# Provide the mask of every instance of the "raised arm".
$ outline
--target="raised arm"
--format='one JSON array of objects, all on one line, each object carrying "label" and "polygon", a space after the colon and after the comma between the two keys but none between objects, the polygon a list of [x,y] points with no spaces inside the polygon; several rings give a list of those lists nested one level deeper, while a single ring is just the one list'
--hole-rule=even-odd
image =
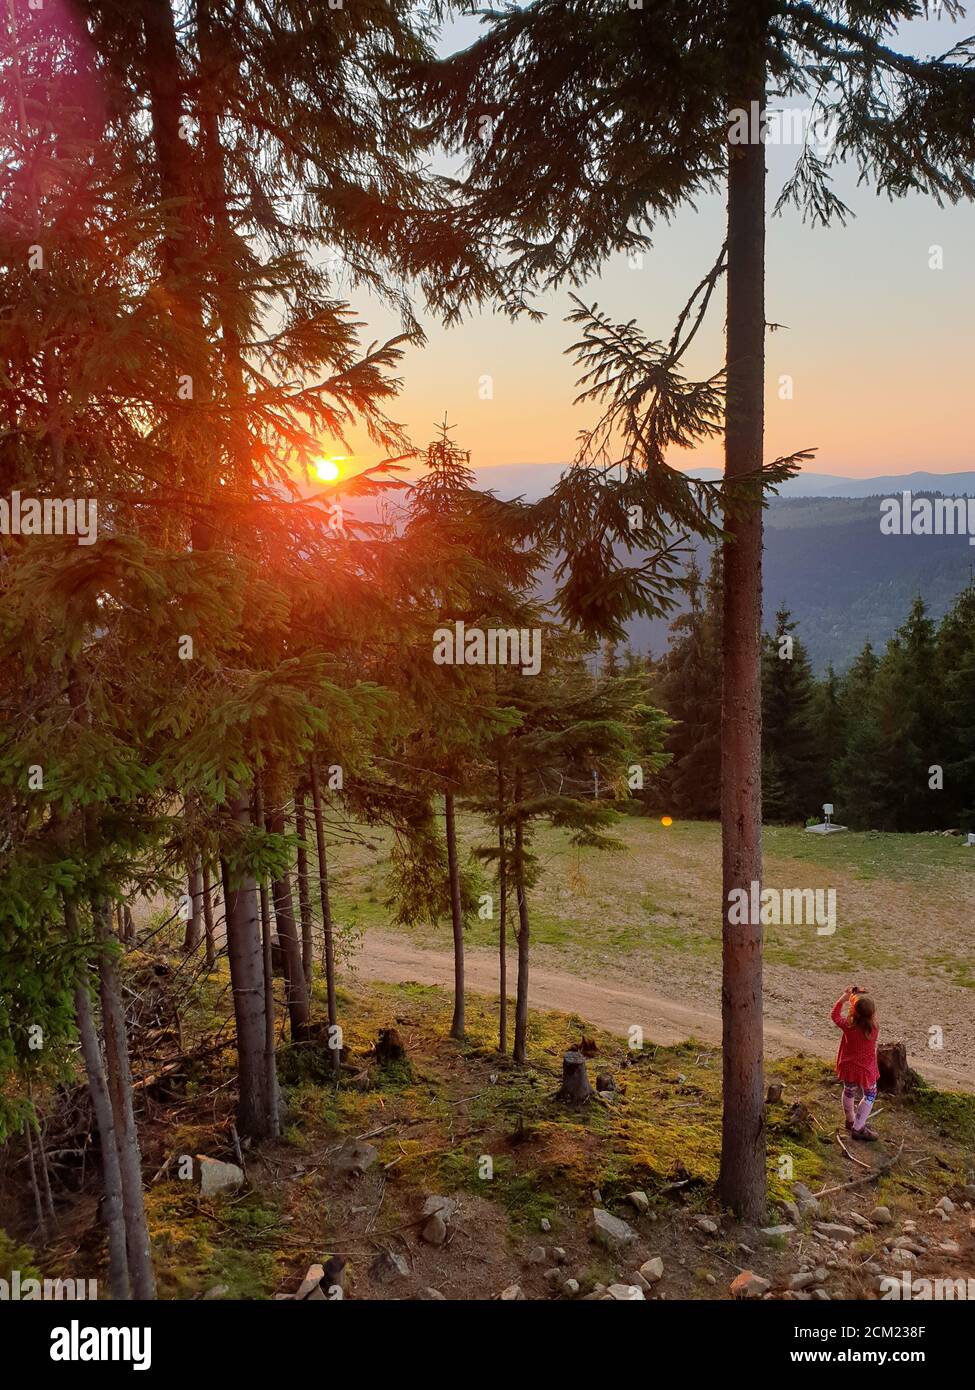
[{"label": "raised arm", "polygon": [[840,1028],[844,1030],[849,1026],[849,1020],[843,1018],[843,1010],[849,997],[849,993],[845,993],[834,1005],[831,1014],[832,1021]]}]

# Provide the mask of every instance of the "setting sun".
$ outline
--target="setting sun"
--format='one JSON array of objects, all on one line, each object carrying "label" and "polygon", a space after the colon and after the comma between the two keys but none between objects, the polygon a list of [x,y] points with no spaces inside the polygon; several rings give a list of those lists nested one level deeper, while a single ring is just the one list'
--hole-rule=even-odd
[{"label": "setting sun", "polygon": [[318,479],[325,482],[334,482],[341,476],[341,470],[339,465],[344,459],[336,457],[327,457],[318,461],[315,469]]}]

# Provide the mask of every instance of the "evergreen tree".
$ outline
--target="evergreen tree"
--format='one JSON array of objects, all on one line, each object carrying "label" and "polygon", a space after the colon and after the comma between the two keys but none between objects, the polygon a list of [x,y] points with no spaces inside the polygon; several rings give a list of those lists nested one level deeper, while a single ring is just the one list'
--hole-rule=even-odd
[{"label": "evergreen tree", "polygon": [[822,782],[820,738],[815,719],[815,686],[809,661],[803,643],[794,635],[796,625],[787,609],[777,610],[775,631],[763,638],[762,668],[763,684],[762,727],[763,776],[763,818],[767,821],[802,821],[816,809],[816,798]]}]

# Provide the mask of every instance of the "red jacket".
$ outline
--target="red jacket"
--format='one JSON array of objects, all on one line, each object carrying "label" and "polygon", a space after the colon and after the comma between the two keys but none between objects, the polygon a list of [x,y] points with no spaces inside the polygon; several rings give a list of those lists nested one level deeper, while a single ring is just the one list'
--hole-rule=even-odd
[{"label": "red jacket", "polygon": [[836,1073],[846,1084],[856,1084],[868,1090],[876,1086],[879,1076],[876,1053],[879,1028],[875,1022],[872,1034],[868,1039],[849,1017],[844,1017],[843,1012],[846,1000],[841,998],[834,1006],[831,1015],[832,1021],[843,1031],[836,1060]]}]

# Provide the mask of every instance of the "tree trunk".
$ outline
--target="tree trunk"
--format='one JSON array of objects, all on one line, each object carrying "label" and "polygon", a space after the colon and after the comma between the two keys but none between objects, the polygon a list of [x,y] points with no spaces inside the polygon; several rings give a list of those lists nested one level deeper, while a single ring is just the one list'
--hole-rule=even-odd
[{"label": "tree trunk", "polygon": [[313,923],[308,874],[308,857],[305,839],[306,825],[305,789],[300,784],[295,790],[295,826],[299,843],[297,851],[297,869],[299,904],[301,927],[301,944],[302,964],[306,988],[310,999],[313,977]]},{"label": "tree trunk", "polygon": [[504,1055],[507,1051],[507,965],[506,944],[507,916],[507,864],[505,834],[503,819],[505,800],[505,789],[503,767],[499,761],[498,768],[498,810],[499,844],[498,884],[499,898],[499,934],[498,938],[499,960],[499,1051]]},{"label": "tree trunk", "polygon": [[[309,1004],[300,943],[295,918],[290,876],[286,872],[272,883],[272,894],[277,932],[284,956],[287,1001],[292,1041],[302,1041],[308,1036]],[[276,807],[268,815],[268,828],[271,833],[283,835],[286,829],[284,807]]]},{"label": "tree trunk", "polygon": [[[93,1111],[98,1131],[102,1168],[102,1200],[100,1206],[100,1220],[107,1230],[109,1283],[112,1298],[118,1301],[130,1299],[130,1293],[120,1170],[112,1108],[103,1066],[101,1052],[92,1016],[89,994],[86,984],[82,982],[76,986],[74,995],[75,1013]],[[69,913],[66,909],[69,931],[74,934]]]},{"label": "tree trunk", "polygon": [[[528,995],[529,973],[529,924],[525,877],[524,848],[524,824],[519,814],[515,821],[513,866],[518,914],[517,945],[517,982],[514,1045],[512,1056],[516,1064],[523,1065],[527,1062]],[[515,802],[520,803],[522,795],[521,774],[516,772],[514,794]]]},{"label": "tree trunk", "polygon": [[[234,1000],[237,1041],[239,1088],[236,1126],[241,1136],[256,1142],[279,1134],[276,1087],[270,1084],[275,1070],[273,1040],[273,1015],[268,1019],[265,990],[265,966],[255,880],[250,876],[245,877],[238,888],[232,889],[224,864],[227,945]],[[237,797],[230,806],[236,822],[246,825],[250,822],[250,808],[245,797]],[[271,1026],[269,1049],[267,1030],[268,1021]],[[268,960],[266,976],[270,979],[270,964]]]},{"label": "tree trunk", "polygon": [[203,879],[198,859],[187,876],[190,911],[187,921],[183,944],[183,951],[188,954],[198,949],[203,936]]},{"label": "tree trunk", "polygon": [[463,1039],[465,1032],[464,934],[457,842],[454,795],[448,791],[445,796],[446,841],[450,892],[454,966],[454,1006],[450,1032],[451,1037],[459,1040]]},{"label": "tree trunk", "polygon": [[132,1079],[128,1051],[124,1011],[116,962],[111,950],[110,910],[106,903],[93,902],[92,909],[96,936],[99,946],[99,976],[108,1089],[111,1100],[120,1172],[128,1267],[132,1294],[135,1299],[152,1300],[156,1294],[143,1194],[141,1158],[133,1105]]},{"label": "tree trunk", "polygon": [[203,908],[206,950],[206,961],[208,969],[212,969],[216,961],[216,950],[212,894],[213,888],[210,877],[209,865],[205,865],[202,871],[203,893]]},{"label": "tree trunk", "polygon": [[[319,867],[319,880],[323,927],[328,1018],[330,1032],[337,1024],[333,928],[331,909],[321,790],[316,766],[313,760],[309,766],[316,834],[316,844]],[[341,1052],[338,1036],[332,1035],[331,1041],[335,1070],[339,1069]]]},{"label": "tree trunk", "polygon": [[[40,1193],[45,1214],[52,1226],[56,1226],[57,1221],[50,1181],[50,1177],[45,1148],[43,1130],[36,1106],[34,1108],[37,1119],[37,1148],[38,1170],[40,1182]],[[29,1078],[27,1084],[28,1097],[34,1106],[32,1084]]]},{"label": "tree trunk", "polygon": [[[723,1073],[722,1147],[719,1184],[722,1201],[744,1221],[761,1221],[767,1206],[763,1083],[762,924],[732,925],[728,918],[732,892],[762,881],[761,800],[761,725],[762,489],[758,482],[736,488],[737,507],[725,509],[727,539],[723,551],[723,676],[721,726],[723,904],[722,1001]],[[764,301],[765,186],[764,144],[728,145],[727,393],[725,431],[725,480],[760,470],[763,461],[765,308]],[[730,109],[751,110],[752,100],[765,107],[765,6],[752,0],[731,0],[731,40],[740,50],[741,89],[731,93]]]}]

